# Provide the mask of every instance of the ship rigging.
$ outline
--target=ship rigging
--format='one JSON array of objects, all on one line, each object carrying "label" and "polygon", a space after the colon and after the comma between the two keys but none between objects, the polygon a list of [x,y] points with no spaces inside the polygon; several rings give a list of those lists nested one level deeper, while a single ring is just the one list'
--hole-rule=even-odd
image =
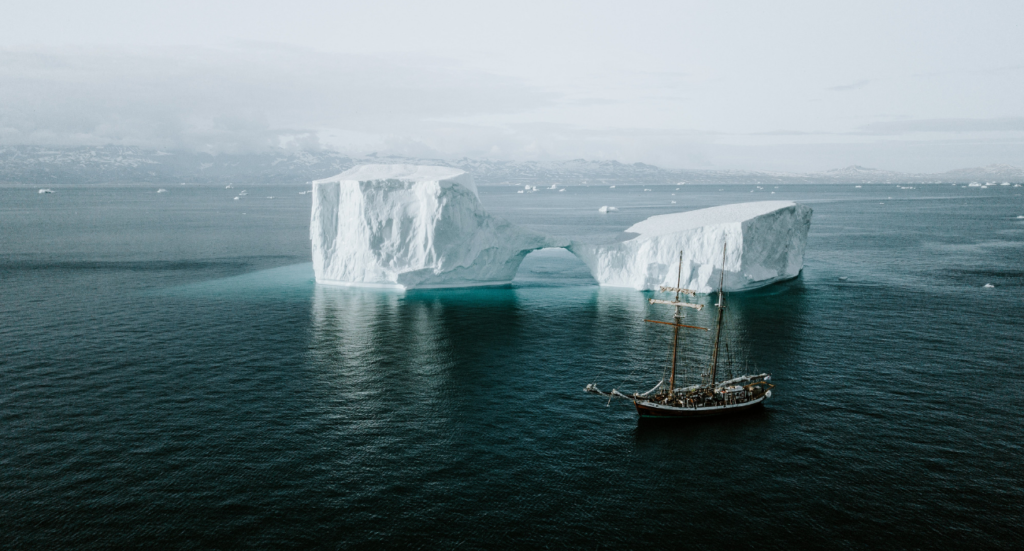
[{"label": "ship rigging", "polygon": [[681,300],[682,296],[696,297],[696,291],[681,288],[681,278],[683,255],[681,251],[675,287],[661,287],[659,291],[675,293],[674,300],[649,299],[649,304],[661,304],[673,306],[675,310],[672,322],[645,319],[646,322],[671,326],[673,330],[671,368],[667,385],[663,379],[647,392],[627,395],[614,389],[610,392],[603,392],[593,384],[588,384],[584,391],[612,398],[623,398],[633,402],[641,418],[690,418],[714,416],[742,412],[762,406],[767,399],[771,398],[773,385],[769,374],[746,375],[719,382],[718,377],[722,331],[726,306],[723,289],[725,272],[726,250],[723,245],[723,261],[718,289],[717,316],[714,333],[714,342],[708,370],[702,374],[701,383],[677,388],[676,383],[680,329],[710,331],[705,327],[683,324],[682,307],[701,311],[704,305]]}]

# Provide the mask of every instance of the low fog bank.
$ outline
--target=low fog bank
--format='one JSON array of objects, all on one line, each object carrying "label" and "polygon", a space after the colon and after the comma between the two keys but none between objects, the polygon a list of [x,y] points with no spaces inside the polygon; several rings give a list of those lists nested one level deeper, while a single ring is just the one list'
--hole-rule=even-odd
[{"label": "low fog bank", "polygon": [[673,170],[643,163],[627,163],[578,159],[567,161],[510,161],[463,158],[458,160],[408,156],[376,155],[350,156],[333,150],[301,151],[279,148],[262,153],[216,154],[187,151],[167,151],[118,146],[71,147],[9,146],[0,148],[0,183],[31,185],[88,184],[151,184],[304,183],[340,173],[356,165],[373,163],[434,165],[455,167],[469,172],[480,185],[559,183],[565,185],[630,185],[787,183],[792,184],[851,183],[964,183],[974,181],[1024,182],[1024,170],[1015,166],[995,165],[927,174],[906,173],[855,166],[815,173],[791,173],[760,171]]}]

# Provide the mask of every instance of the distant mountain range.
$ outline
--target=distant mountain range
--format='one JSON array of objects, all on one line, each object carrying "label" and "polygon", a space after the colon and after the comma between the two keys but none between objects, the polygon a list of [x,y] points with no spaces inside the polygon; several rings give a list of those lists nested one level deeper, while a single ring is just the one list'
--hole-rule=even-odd
[{"label": "distant mountain range", "polygon": [[358,164],[371,163],[401,163],[442,165],[460,168],[472,174],[479,184],[534,183],[648,185],[685,183],[692,184],[748,184],[917,183],[1024,182],[1024,169],[1003,165],[961,169],[935,174],[902,173],[854,166],[818,173],[793,173],[665,169],[642,163],[625,164],[614,161],[588,161],[582,159],[552,162],[523,162],[462,159],[457,161],[387,156],[350,157],[334,151],[300,152],[285,151],[246,155],[225,155],[156,151],[117,146],[58,148],[26,146],[0,147],[0,182],[9,184],[50,185],[65,183],[169,184],[178,183],[214,184],[227,183],[302,183],[336,174]]}]

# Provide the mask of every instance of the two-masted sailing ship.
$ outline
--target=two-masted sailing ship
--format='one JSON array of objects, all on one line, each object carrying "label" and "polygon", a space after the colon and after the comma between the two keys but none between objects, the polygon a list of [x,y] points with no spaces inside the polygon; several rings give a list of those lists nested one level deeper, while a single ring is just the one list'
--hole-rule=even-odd
[{"label": "two-masted sailing ship", "polygon": [[694,418],[737,413],[761,406],[772,396],[770,378],[769,374],[746,375],[719,382],[718,377],[722,329],[724,320],[725,305],[723,289],[724,279],[725,252],[723,248],[723,265],[718,291],[718,310],[713,348],[708,369],[701,374],[701,383],[677,388],[676,381],[680,329],[688,329],[710,331],[706,328],[683,324],[682,308],[701,310],[704,305],[680,300],[682,296],[696,297],[696,291],[681,288],[682,251],[676,287],[661,287],[659,291],[675,293],[675,300],[649,299],[650,304],[663,304],[675,307],[674,321],[644,320],[653,323],[673,326],[671,368],[667,384],[663,378],[655,387],[644,393],[624,394],[614,389],[607,393],[600,390],[593,384],[586,385],[585,392],[632,400],[641,418]]}]

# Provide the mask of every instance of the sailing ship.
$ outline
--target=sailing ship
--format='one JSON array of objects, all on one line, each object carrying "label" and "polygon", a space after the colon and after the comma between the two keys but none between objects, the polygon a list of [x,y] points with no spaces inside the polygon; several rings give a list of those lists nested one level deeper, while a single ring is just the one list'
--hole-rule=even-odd
[{"label": "sailing ship", "polygon": [[682,324],[682,307],[701,311],[704,305],[680,300],[682,295],[696,297],[696,291],[681,288],[681,272],[683,256],[681,251],[676,287],[661,287],[659,291],[676,293],[674,300],[649,299],[649,303],[675,306],[675,313],[672,322],[653,320],[643,321],[673,326],[673,334],[670,375],[667,384],[663,379],[652,389],[644,393],[624,394],[614,389],[607,393],[600,390],[593,384],[588,384],[584,391],[612,398],[624,398],[633,402],[641,418],[690,418],[715,416],[743,412],[762,406],[767,399],[771,398],[773,385],[769,374],[746,375],[719,382],[719,355],[725,308],[723,288],[725,269],[725,249],[723,246],[723,262],[718,290],[717,317],[714,342],[708,370],[702,373],[700,383],[677,388],[676,383],[679,337],[680,329],[687,329],[709,331],[708,328]]}]

